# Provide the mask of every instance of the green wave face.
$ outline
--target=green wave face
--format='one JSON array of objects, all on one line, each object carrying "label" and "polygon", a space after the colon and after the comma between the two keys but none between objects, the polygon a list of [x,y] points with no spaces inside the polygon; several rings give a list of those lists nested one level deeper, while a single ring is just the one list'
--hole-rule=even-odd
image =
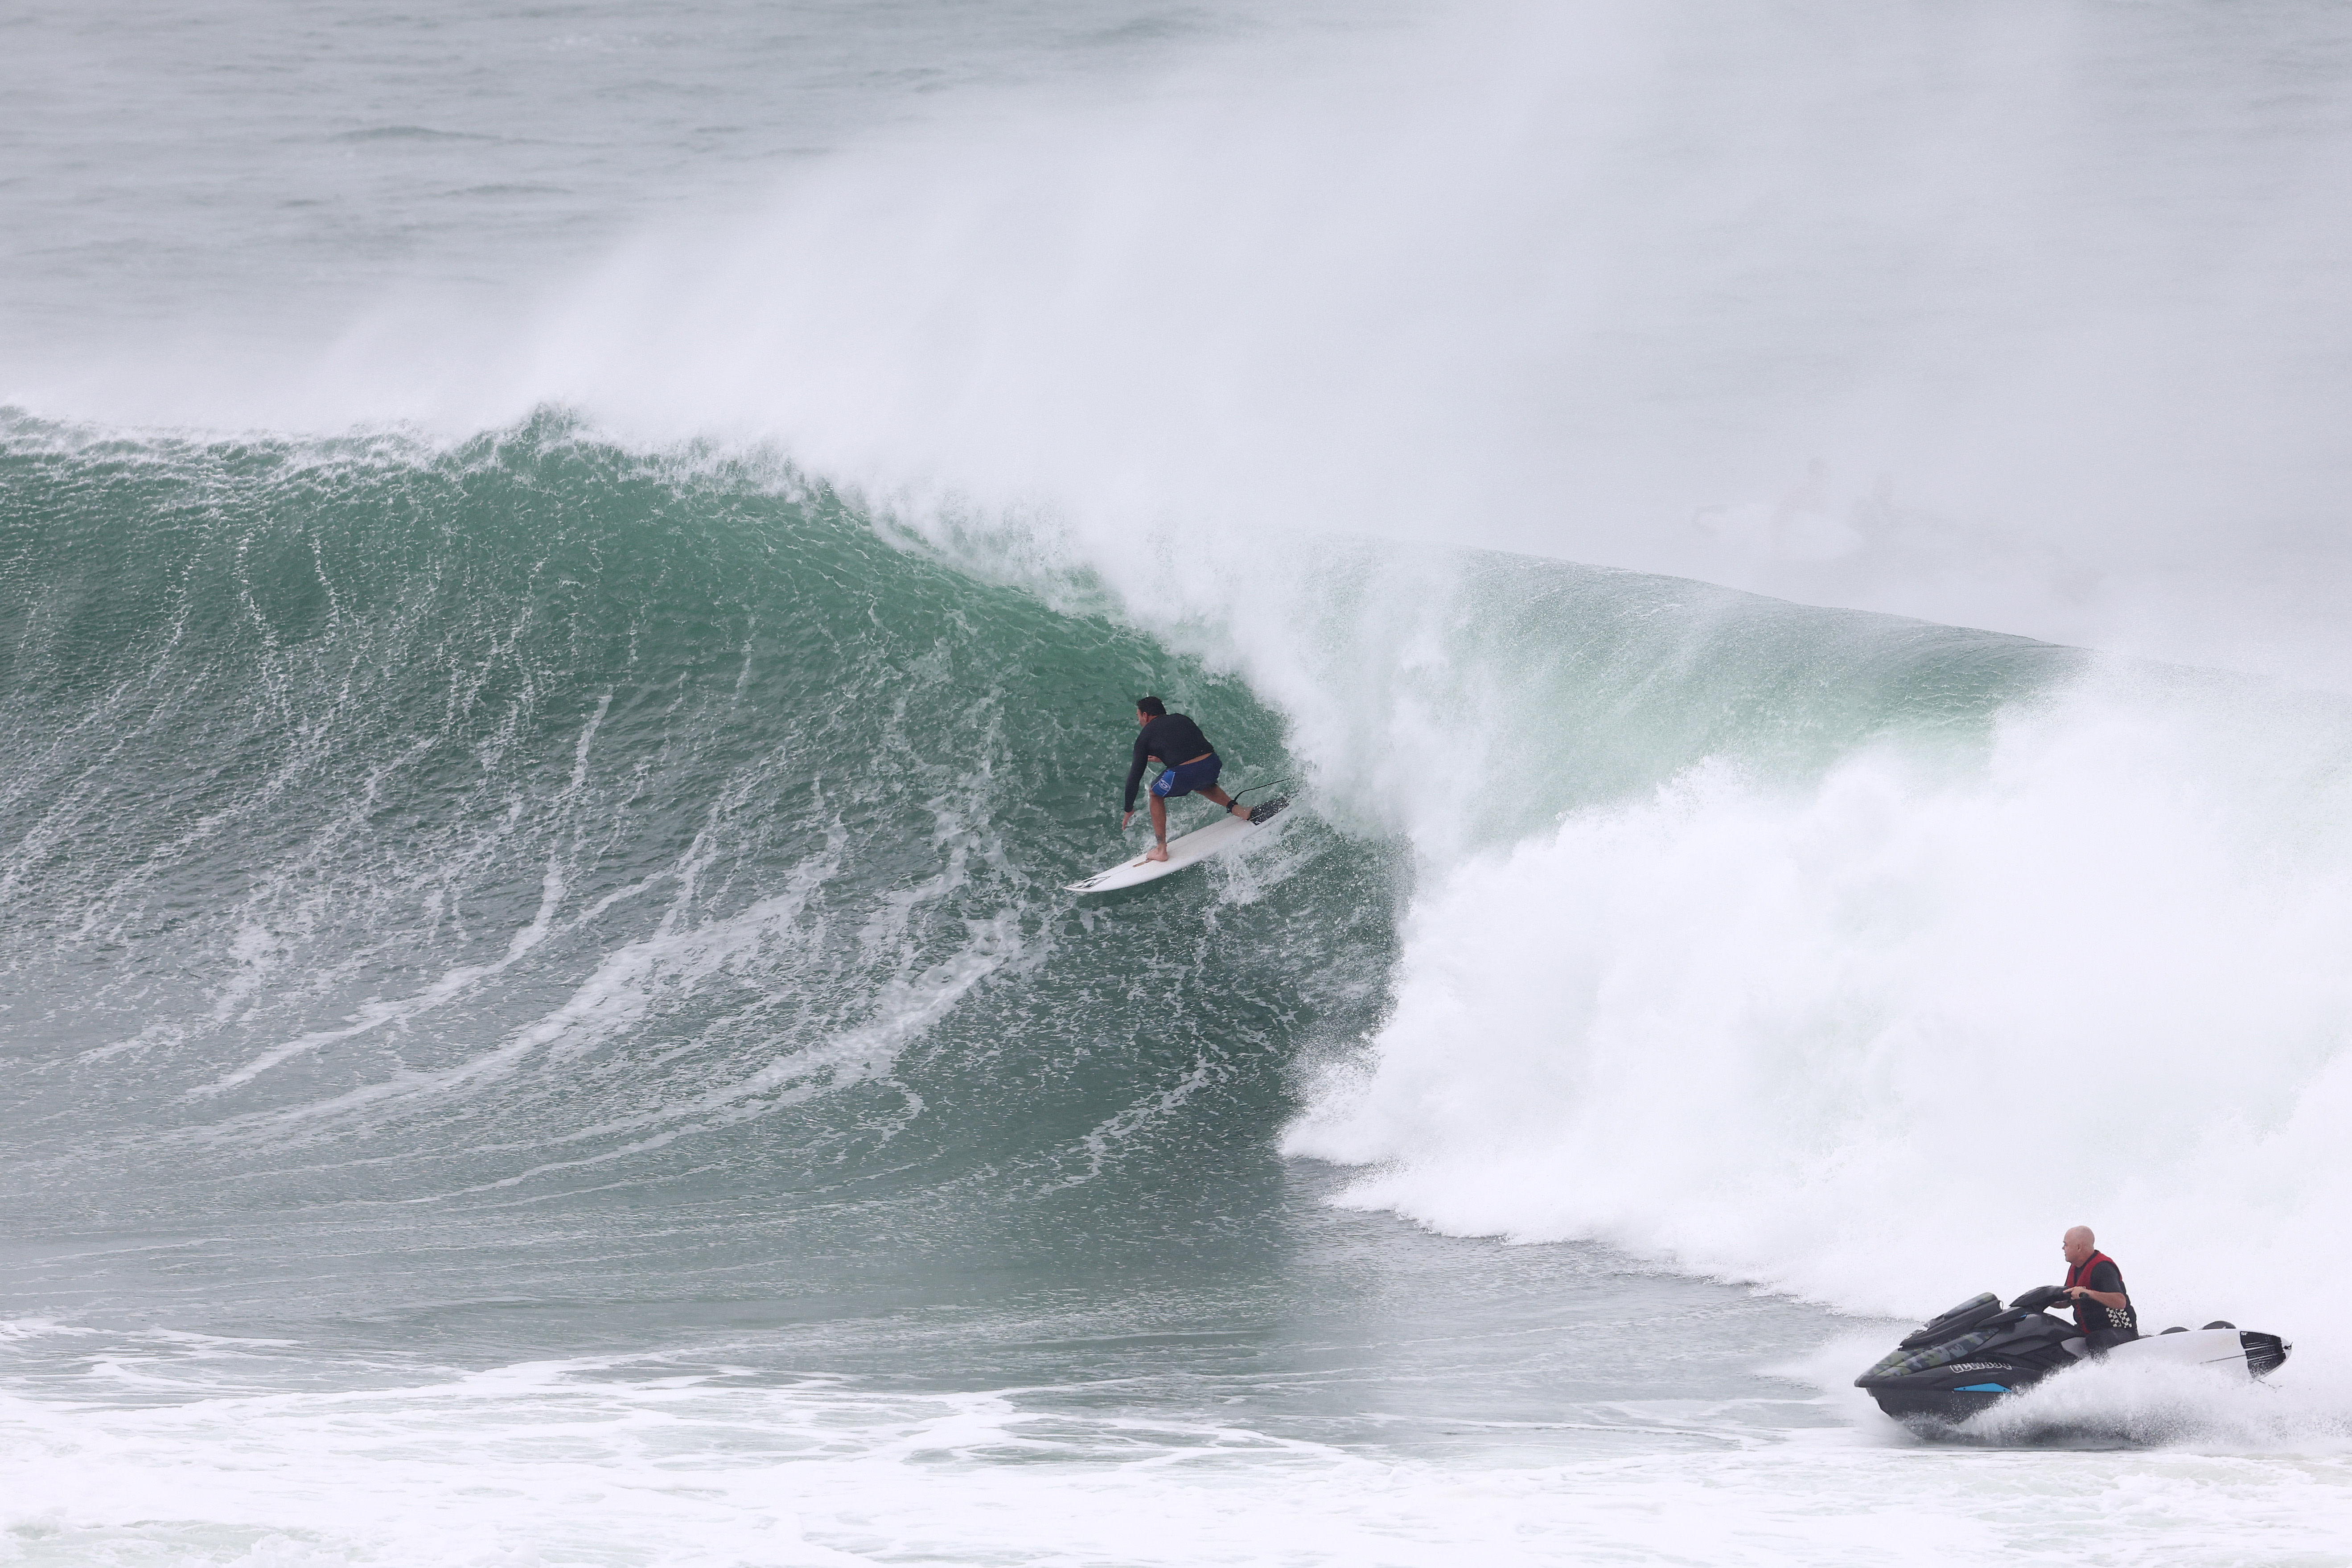
[{"label": "green wave face", "polygon": [[[1243,784],[1283,773],[1282,725],[1245,690],[1097,616],[1066,615],[888,543],[832,493],[733,467],[642,460],[547,421],[439,455],[398,445],[92,443],[20,425],[6,455],[5,908],[18,1152],[9,1199],[27,1234],[250,1225],[257,1248],[299,1257],[312,1216],[396,1253],[447,1229],[564,1255],[578,1233],[547,1223],[550,1205],[611,1227],[691,1233],[651,1247],[772,1276],[782,1256],[1023,1255],[1248,1207],[1270,1179],[1286,1059],[1301,1039],[1362,1030],[1376,1016],[1392,943],[1389,862],[1303,822],[1245,868],[1213,868],[1124,904],[1080,908],[1061,887],[1123,852],[1116,809],[1140,691],[1196,714]],[[1185,1212],[1108,1200],[1140,1182]]]}]

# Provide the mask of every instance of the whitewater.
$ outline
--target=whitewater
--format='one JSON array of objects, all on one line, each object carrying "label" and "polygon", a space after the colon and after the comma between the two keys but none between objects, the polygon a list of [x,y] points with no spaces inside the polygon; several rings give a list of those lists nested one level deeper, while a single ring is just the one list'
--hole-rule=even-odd
[{"label": "whitewater", "polygon": [[[2346,637],[2352,21],[2325,5],[743,5],[29,7],[8,25],[0,194],[0,1562],[34,1564],[2352,1563],[2352,1394],[2339,1218],[2352,1200],[2352,640]],[[1931,1443],[1885,1420],[1850,1382],[1911,1324],[1974,1292],[2054,1282],[2068,1225],[2094,1224],[2151,1327],[2228,1318],[2297,1345],[2267,1384],[2090,1368]],[[1297,805],[1229,860],[1098,901],[1063,889],[1115,858],[1133,699],[1149,691],[1200,720],[1238,784],[1286,784]]]}]

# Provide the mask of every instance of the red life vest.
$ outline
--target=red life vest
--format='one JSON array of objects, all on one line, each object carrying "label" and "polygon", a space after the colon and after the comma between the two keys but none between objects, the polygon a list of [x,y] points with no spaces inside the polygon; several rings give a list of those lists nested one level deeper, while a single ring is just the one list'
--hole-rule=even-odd
[{"label": "red life vest", "polygon": [[[2074,1308],[2077,1327],[2086,1332],[2109,1327],[2110,1310],[2095,1300],[2079,1298],[2074,1300]],[[2070,1266],[2065,1284],[2070,1289],[2085,1281],[2089,1273],[2101,1262],[2114,1264],[2114,1260],[2102,1252],[2095,1251],[2081,1264]],[[2096,1321],[2089,1321],[2089,1315],[2094,1309],[2100,1314]],[[2120,1267],[2116,1264],[2117,1275],[2120,1283]],[[2124,1293],[2128,1303],[2127,1291]]]},{"label": "red life vest", "polygon": [[2070,1289],[2083,1283],[2090,1271],[2100,1262],[2114,1263],[2105,1253],[2095,1251],[2081,1264],[2070,1266],[2065,1284]]}]

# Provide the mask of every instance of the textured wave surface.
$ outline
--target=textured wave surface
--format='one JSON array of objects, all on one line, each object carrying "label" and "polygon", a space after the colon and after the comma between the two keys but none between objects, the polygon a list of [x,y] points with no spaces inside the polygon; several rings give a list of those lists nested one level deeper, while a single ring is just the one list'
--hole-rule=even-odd
[{"label": "textured wave surface", "polygon": [[[2107,672],[2068,649],[1528,560],[1329,544],[1087,563],[1051,535],[904,529],[770,460],[622,450],[556,416],[464,444],[154,439],[16,420],[6,443],[8,691],[5,826],[12,1464],[49,1503],[11,1520],[33,1561],[113,1550],[399,1561],[563,1540],[567,1475],[646,1500],[615,1526],[632,1560],[737,1546],[1024,1562],[990,1520],[1055,1514],[1048,1537],[1146,1562],[1266,1549],[1300,1527],[1344,1558],[1370,1451],[1419,1468],[1381,1532],[1441,1556],[1470,1538],[1442,1498],[1465,1463],[1504,1491],[1527,1552],[1656,1550],[1664,1535],[1537,1501],[1560,1486],[1747,1489],[1695,1542],[1731,1542],[1798,1467],[1817,1489],[1781,1528],[1804,1534],[1880,1482],[1884,1433],[1853,1406],[1816,1311],[1688,1278],[1709,1272],[1896,1312],[2042,1268],[2042,1236],[2098,1193],[2136,1237],[2136,1288],[2178,1304],[2319,1211],[2344,998],[2321,955],[2341,918],[2340,714],[2204,678]],[[1129,697],[1151,688],[1199,714],[1243,781],[1291,779],[1303,805],[1249,854],[1140,898],[1080,906],[1058,889],[1113,851]],[[2323,1346],[2315,1392],[2117,1389],[2069,1395],[2126,1440],[2332,1453],[2341,1441]],[[229,1427],[267,1485],[121,1519],[100,1499],[220,1447]],[[1922,1238],[1920,1194],[2073,1160],[2091,1171]],[[2216,1460],[2163,1525],[2192,1547],[2244,1479]],[[1955,1552],[2009,1551],[1977,1521],[2023,1473],[1953,1509]],[[2266,977],[2261,1007],[2215,1002],[2200,958]],[[949,1480],[928,1515],[887,1508],[910,1463]],[[1613,1243],[1522,1249],[1412,1232],[1368,1206],[1461,1235]],[[2306,1281],[2230,1292],[2290,1315],[2318,1310]],[[1770,1455],[1801,1433],[1861,1432],[1866,1452]],[[2036,1444],[2084,1428],[2073,1404],[1995,1440]],[[522,1433],[578,1426],[583,1447],[556,1468]],[[2209,1032],[2234,1025],[2246,1072],[2210,1072]],[[1335,1511],[1304,1526],[1283,1489],[1295,1472]],[[2085,1510],[2132,1472],[2120,1459],[2082,1471]],[[382,1505],[329,1518],[299,1500],[357,1489]],[[987,1478],[1012,1458],[1055,1461],[1014,1491]],[[1146,595],[1172,615],[1158,642],[1129,629]],[[1338,1186],[1283,1150],[1373,1172]],[[2257,1485],[2335,1486],[2333,1459]],[[451,1460],[383,1468],[418,1436]],[[1191,1519],[1149,1542],[1120,1521]]]},{"label": "textured wave surface", "polygon": [[[2347,675],[2341,532],[2352,13],[2310,1],[1924,5],[908,4],[186,8],[38,3],[0,51],[11,176],[0,195],[0,1561],[52,1563],[1925,1562],[2337,1563],[2352,1425],[2338,1229],[2352,1069],[2352,722]],[[2059,1227],[2095,1223],[2151,1324],[2233,1317],[2298,1342],[2269,1384],[2080,1370],[1925,1449],[1849,1386],[1916,1313],[2054,1277]],[[1198,715],[1242,783],[1297,802],[1243,854],[1133,896],[1078,902],[1062,885],[1132,850],[1115,796],[1143,690]],[[2289,686],[2124,660],[2122,650],[2274,676]]]}]

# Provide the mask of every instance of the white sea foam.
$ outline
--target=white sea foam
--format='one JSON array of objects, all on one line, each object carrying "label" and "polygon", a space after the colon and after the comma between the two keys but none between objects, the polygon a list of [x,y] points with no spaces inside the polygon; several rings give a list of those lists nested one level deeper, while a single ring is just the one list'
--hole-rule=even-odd
[{"label": "white sea foam", "polygon": [[0,1552],[9,1563],[46,1565],[102,1561],[240,1565],[773,1563],[830,1564],[909,1560],[978,1564],[1114,1561],[1145,1564],[1657,1563],[1864,1564],[2063,1563],[2127,1540],[2182,1565],[2335,1559],[2352,1549],[2352,1466],[2324,1444],[2298,1463],[2177,1452],[2154,1473],[2139,1454],[2040,1451],[1937,1457],[1907,1441],[1821,1432],[1809,1440],[1461,1469],[1366,1456],[1255,1431],[1245,1420],[1096,1418],[1039,1414],[1018,1390],[927,1395],[872,1392],[823,1380],[780,1387],[715,1371],[541,1363],[374,1392],[217,1396],[161,1406],[0,1400]]},{"label": "white sea foam", "polygon": [[1292,1152],[1371,1166],[1347,1201],[1396,1208],[1444,1231],[1539,1240],[1582,1235],[1852,1307],[1916,1313],[1984,1287],[2006,1292],[2055,1276],[2060,1231],[2089,1222],[2125,1264],[2141,1310],[2173,1322],[2223,1316],[2287,1332],[2343,1329],[2344,1263],[2315,1244],[2352,1198],[2338,1147],[2352,1100],[2352,857],[2342,720],[2118,676],[2008,715],[1982,767],[1954,770],[1874,750],[1852,756],[1807,786],[1761,784],[1721,765],[1699,766],[1643,802],[1577,812],[1550,832],[1436,869],[1410,918],[1393,1016],[1361,1055],[1328,1065],[1286,1145]]},{"label": "white sea foam", "polygon": [[2336,1357],[2332,1367],[2319,1374],[2279,1373],[2267,1382],[2251,1382],[2203,1368],[2116,1362],[2082,1366],[1992,1407],[1965,1425],[1966,1436],[1990,1443],[2086,1442],[2137,1447],[2193,1446],[2207,1452],[2345,1452],[2352,1444],[2352,1403],[2343,1398],[2343,1358]]}]

